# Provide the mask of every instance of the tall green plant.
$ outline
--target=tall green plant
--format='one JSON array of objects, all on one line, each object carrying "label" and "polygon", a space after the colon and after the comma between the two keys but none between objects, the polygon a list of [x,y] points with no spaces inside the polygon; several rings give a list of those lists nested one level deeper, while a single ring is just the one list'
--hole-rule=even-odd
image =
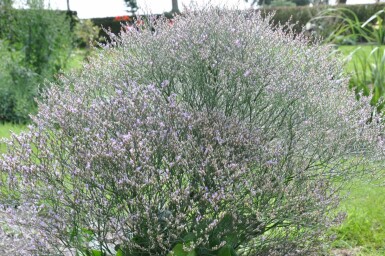
[{"label": "tall green plant", "polygon": [[[43,9],[43,0],[33,0],[28,2],[28,9],[22,10],[9,9],[4,9],[0,19],[3,25],[1,36],[8,42],[6,48],[11,58],[5,62],[6,67],[3,72],[10,78],[2,85],[3,89],[14,96],[8,97],[6,105],[12,107],[1,121],[22,122],[27,122],[29,119],[29,114],[37,108],[34,99],[39,96],[39,88],[43,87],[45,80],[54,80],[57,73],[64,67],[72,49],[72,38],[70,28],[70,22],[65,13],[48,10]],[[7,17],[13,17],[6,22]]]},{"label": "tall green plant", "polygon": [[90,50],[92,46],[96,41],[100,41],[102,39],[99,37],[100,27],[96,26],[91,20],[87,19],[88,20],[80,20],[76,25],[74,29],[75,41],[78,47],[85,48],[86,50]]},{"label": "tall green plant", "polygon": [[7,120],[12,119],[13,114],[14,116],[12,101],[8,99],[13,97],[12,89],[8,86],[11,84],[12,80],[8,67],[8,63],[10,63],[12,57],[10,52],[8,50],[8,44],[5,40],[0,40],[0,103],[0,120]]},{"label": "tall green plant", "polygon": [[324,40],[325,43],[337,43],[335,44],[365,42],[373,47],[368,55],[358,50],[354,51],[348,56],[347,61],[354,60],[353,66],[354,66],[349,85],[355,91],[358,99],[362,95],[371,96],[370,104],[376,107],[376,111],[382,111],[385,103],[384,99],[385,89],[385,53],[381,47],[385,42],[385,28],[384,23],[385,9],[379,11],[373,14],[370,18],[365,21],[361,21],[353,11],[345,8],[338,8],[336,9],[328,9],[320,13],[321,14],[312,21],[319,21],[332,20],[338,24],[337,28],[328,35]]},{"label": "tall green plant", "polygon": [[378,46],[374,46],[368,54],[364,51],[361,51],[361,48],[357,48],[357,50],[352,52],[348,58],[352,60],[354,55],[353,70],[349,84],[350,88],[355,90],[358,99],[362,95],[371,97],[370,104],[376,108],[376,112],[380,112],[384,109],[385,103],[384,97],[385,91],[385,52],[384,47]]},{"label": "tall green plant", "polygon": [[39,4],[42,0],[36,0],[30,2],[30,9],[22,11],[15,12],[16,20],[11,24],[13,28],[14,32],[11,38],[14,49],[22,51],[23,55],[21,62],[24,66],[42,77],[49,77],[64,67],[72,49],[72,37],[70,27],[70,22],[65,13],[51,10],[42,9]]},{"label": "tall green plant", "polygon": [[[345,44],[367,43],[374,44],[381,44],[385,43],[384,39],[385,29],[383,23],[383,18],[384,10],[378,11],[365,21],[360,20],[356,13],[352,10],[347,8],[329,8],[320,12],[316,17],[312,18],[310,22],[316,25],[320,34],[325,37],[323,39],[324,43]],[[332,31],[330,31],[326,34],[323,33],[322,29],[330,26],[324,26],[324,24],[328,24],[332,23],[335,24]]]}]

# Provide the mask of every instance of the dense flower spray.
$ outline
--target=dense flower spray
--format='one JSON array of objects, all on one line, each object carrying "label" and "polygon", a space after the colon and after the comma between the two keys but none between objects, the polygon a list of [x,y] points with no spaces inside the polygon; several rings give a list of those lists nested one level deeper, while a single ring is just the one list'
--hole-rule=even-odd
[{"label": "dense flower spray", "polygon": [[325,231],[333,222],[335,213],[330,211],[338,202],[336,179],[342,181],[358,170],[373,152],[378,152],[381,128],[377,122],[364,122],[370,111],[367,105],[356,101],[349,91],[339,63],[330,57],[328,48],[311,44],[304,36],[291,34],[290,28],[270,26],[270,18],[262,19],[258,13],[209,9],[176,16],[171,27],[165,18],[141,23],[140,29],[127,31],[118,36],[85,65],[83,73],[65,76],[47,91],[28,132],[14,138],[8,142],[9,150],[2,158],[2,216],[8,214],[3,223],[11,228],[0,233],[11,250],[12,239],[3,235],[7,230],[28,242],[23,250],[39,254],[73,254],[95,250],[111,255],[165,255],[180,250],[196,255],[217,255],[225,251],[235,255],[318,255],[323,247]]}]

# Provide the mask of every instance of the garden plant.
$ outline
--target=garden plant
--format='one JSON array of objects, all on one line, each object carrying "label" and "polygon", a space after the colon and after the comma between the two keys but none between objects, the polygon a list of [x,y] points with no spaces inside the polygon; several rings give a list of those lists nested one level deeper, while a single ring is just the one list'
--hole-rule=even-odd
[{"label": "garden plant", "polygon": [[55,77],[66,65],[73,48],[73,37],[71,31],[71,22],[66,13],[62,12],[44,9],[44,0],[32,0],[27,2],[25,9],[16,9],[12,8],[13,1],[4,1],[9,4],[3,6],[0,2],[0,100],[1,104],[0,111],[0,122],[27,123],[29,120],[29,114],[36,112],[36,105],[34,99],[40,96],[40,92],[44,85],[45,80],[54,81]]},{"label": "garden plant", "polygon": [[319,255],[328,249],[327,229],[341,218],[334,210],[339,201],[339,187],[347,180],[360,172],[374,171],[376,162],[366,163],[381,157],[382,147],[381,122],[366,122],[371,109],[364,96],[358,102],[348,88],[348,78],[343,75],[341,63],[330,57],[330,48],[312,42],[303,35],[293,33],[290,26],[271,26],[271,17],[262,18],[258,12],[238,12],[206,7],[176,16],[173,23],[161,18],[137,23],[141,26],[118,35],[86,63],[81,72],[61,76],[59,82],[48,87],[39,103],[39,110],[27,132],[12,137],[7,143],[8,150],[1,159],[0,230],[0,253],[18,255],[138,255],[175,255],[179,256],[232,255]]},{"label": "garden plant", "polygon": [[355,13],[351,10],[343,8],[330,8],[320,13],[317,17],[313,19],[313,22],[320,23],[330,20],[339,24],[324,40],[325,43],[333,43],[338,45],[363,43],[367,45],[361,45],[372,48],[369,52],[363,51],[359,45],[356,50],[350,53],[346,60],[351,63],[354,58],[349,87],[355,91],[357,98],[362,95],[371,97],[370,103],[374,108],[372,115],[378,113],[382,113],[385,103],[384,99],[385,89],[385,74],[384,70],[385,66],[385,54],[383,46],[385,43],[385,27],[383,23],[385,15],[385,9],[377,11],[367,20],[360,20]]}]

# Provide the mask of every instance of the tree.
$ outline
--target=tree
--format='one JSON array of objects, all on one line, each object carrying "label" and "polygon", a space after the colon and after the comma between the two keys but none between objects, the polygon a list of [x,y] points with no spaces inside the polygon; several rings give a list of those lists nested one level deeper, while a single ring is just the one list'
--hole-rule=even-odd
[{"label": "tree", "polygon": [[130,14],[135,14],[135,13],[138,9],[137,1],[135,0],[124,0],[126,4],[126,5],[129,9],[126,11],[132,13]]},{"label": "tree", "polygon": [[[251,4],[251,6],[258,5],[258,6],[271,5],[277,6],[277,3],[273,3],[272,5],[273,0],[245,0],[246,2],[250,2]],[[309,5],[310,1],[308,0],[287,0],[288,3],[289,2],[294,3],[294,4],[298,6],[302,6]],[[286,1],[274,1],[275,2],[279,2],[278,5],[280,5],[283,3],[286,5],[285,3]],[[291,5],[290,3],[288,4]]]},{"label": "tree", "polygon": [[270,5],[272,1],[273,0],[245,0],[246,2],[250,2],[251,4],[251,6],[257,5],[259,6],[266,5]]},{"label": "tree", "polygon": [[[135,0],[124,0],[126,4],[126,5],[129,9],[130,10],[126,10],[132,14],[136,14],[135,13],[138,9],[137,1]],[[172,0],[172,8],[171,13],[179,13],[180,11],[178,5],[178,0]],[[68,2],[70,0],[67,0],[67,4]],[[270,1],[272,0],[268,0],[266,1]],[[256,0],[252,0],[254,1]]]},{"label": "tree", "polygon": [[174,13],[178,13],[180,12],[178,6],[178,0],[172,0],[172,8],[171,12]]},{"label": "tree", "polygon": [[0,7],[12,7],[13,1],[14,0],[0,0]]},{"label": "tree", "polygon": [[261,4],[259,3],[263,1],[259,0],[245,0],[245,2],[249,3],[250,1],[250,5],[253,6],[256,4],[259,5]]}]

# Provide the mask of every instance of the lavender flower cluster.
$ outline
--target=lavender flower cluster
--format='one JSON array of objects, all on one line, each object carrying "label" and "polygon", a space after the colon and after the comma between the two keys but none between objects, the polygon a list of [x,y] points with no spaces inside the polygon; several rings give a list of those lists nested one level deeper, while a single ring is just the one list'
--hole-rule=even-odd
[{"label": "lavender flower cluster", "polygon": [[[376,122],[364,122],[370,111],[367,104],[356,102],[352,93],[347,90],[347,80],[341,73],[340,63],[329,56],[329,48],[310,43],[304,36],[292,34],[289,28],[271,26],[270,18],[264,19],[257,13],[243,13],[210,8],[177,16],[171,26],[167,20],[150,20],[146,26],[125,32],[118,36],[85,65],[82,74],[71,74],[61,78],[60,83],[52,85],[43,98],[29,131],[8,141],[8,152],[2,156],[0,164],[2,188],[0,213],[5,222],[0,223],[0,250],[22,255],[77,255],[96,250],[108,255],[179,255],[172,250],[177,247],[194,255],[215,255],[225,248],[233,255],[318,255],[325,244],[325,232],[335,219],[333,209],[339,203],[335,179],[344,180],[368,159],[367,155],[378,151],[382,127]],[[17,242],[24,239],[24,248],[14,249]]]}]

